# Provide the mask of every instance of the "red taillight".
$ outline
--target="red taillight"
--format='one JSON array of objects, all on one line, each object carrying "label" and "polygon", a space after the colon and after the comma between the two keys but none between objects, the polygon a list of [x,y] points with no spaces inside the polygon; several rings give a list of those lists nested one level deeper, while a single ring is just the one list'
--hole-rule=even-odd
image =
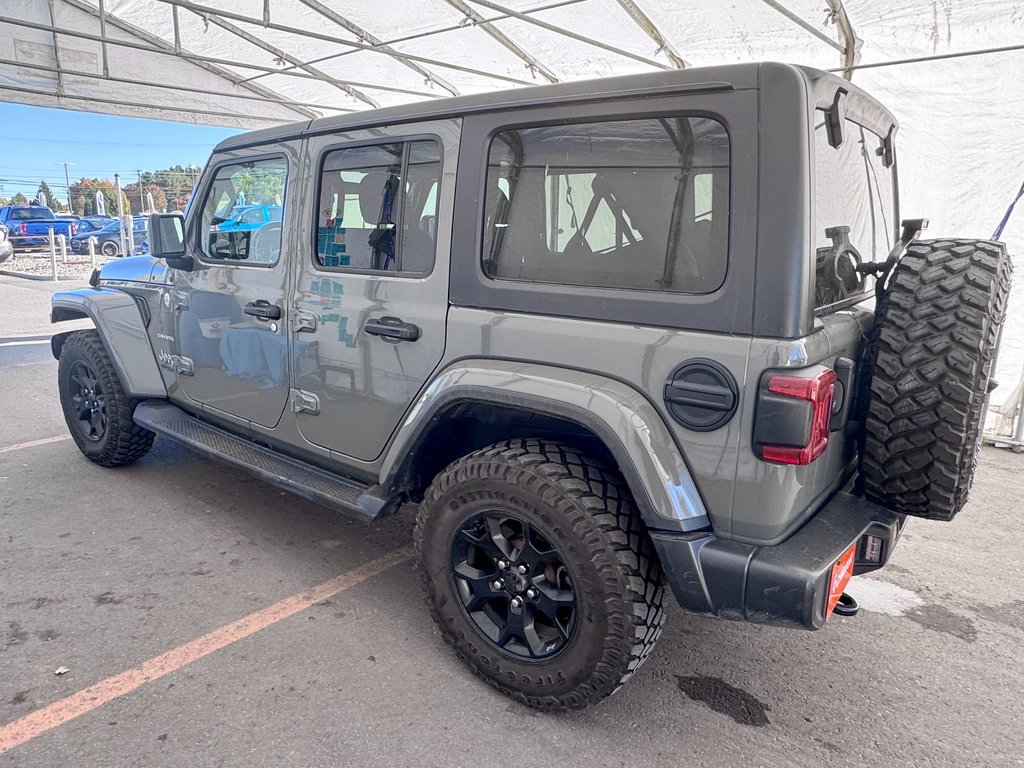
[{"label": "red taillight", "polygon": [[73,221],[69,226],[69,234],[70,236],[74,236],[77,231],[77,227],[76,225]]},{"label": "red taillight", "polygon": [[836,375],[832,369],[822,368],[813,376],[805,377],[787,374],[770,375],[767,382],[767,391],[775,395],[807,402],[811,408],[809,428],[804,445],[777,445],[766,441],[761,444],[761,457],[766,460],[788,464],[801,465],[809,464],[821,455],[827,447],[829,434]]},{"label": "red taillight", "polygon": [[219,230],[219,226],[217,225],[211,225],[210,230],[212,232],[218,232]]},{"label": "red taillight", "polygon": [[22,236],[28,236],[28,227],[27,223],[23,222],[19,226],[19,230]]}]

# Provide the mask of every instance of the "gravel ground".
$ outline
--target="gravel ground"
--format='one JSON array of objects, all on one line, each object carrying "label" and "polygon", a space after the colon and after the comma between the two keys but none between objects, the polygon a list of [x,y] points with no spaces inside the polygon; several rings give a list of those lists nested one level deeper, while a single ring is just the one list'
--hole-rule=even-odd
[{"label": "gravel ground", "polygon": [[[25,274],[52,276],[49,252],[45,253],[19,253],[9,260],[0,265],[0,269],[11,272],[17,272]],[[68,251],[67,260],[63,262],[59,253],[57,258],[58,266],[58,273],[60,277],[88,278],[94,267],[92,262],[87,254],[74,254]],[[102,256],[97,256],[95,266],[100,266],[112,260]]]}]

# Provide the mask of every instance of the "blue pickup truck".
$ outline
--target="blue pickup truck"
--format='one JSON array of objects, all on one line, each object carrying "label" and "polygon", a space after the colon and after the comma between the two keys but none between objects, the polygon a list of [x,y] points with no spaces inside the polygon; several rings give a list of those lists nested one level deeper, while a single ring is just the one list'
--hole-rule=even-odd
[{"label": "blue pickup truck", "polygon": [[76,233],[76,221],[66,219],[57,219],[49,207],[38,205],[13,205],[0,207],[0,224],[7,227],[12,245],[16,248],[46,247],[48,240],[48,231],[52,228],[55,236],[63,234],[67,239]]}]

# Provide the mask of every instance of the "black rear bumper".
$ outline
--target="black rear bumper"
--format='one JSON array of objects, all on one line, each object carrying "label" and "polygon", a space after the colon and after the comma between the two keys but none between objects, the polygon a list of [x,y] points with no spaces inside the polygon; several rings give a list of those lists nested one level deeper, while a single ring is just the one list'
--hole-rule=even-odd
[{"label": "black rear bumper", "polygon": [[[766,624],[817,629],[825,624],[831,567],[852,544],[858,544],[855,573],[862,573],[879,568],[886,563],[901,531],[905,518],[858,496],[840,492],[798,531],[779,545],[761,547],[723,539],[711,534],[677,534],[652,531],[651,535],[672,590],[680,605],[690,610],[714,614],[722,618]],[[873,563],[864,559],[864,543],[868,535],[882,538],[881,558]]]}]

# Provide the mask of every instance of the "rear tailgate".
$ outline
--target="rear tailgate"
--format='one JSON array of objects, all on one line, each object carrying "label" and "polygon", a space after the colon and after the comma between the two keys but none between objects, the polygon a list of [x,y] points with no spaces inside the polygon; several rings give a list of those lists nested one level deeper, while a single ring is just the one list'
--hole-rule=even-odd
[{"label": "rear tailgate", "polygon": [[[804,339],[788,340],[755,339],[751,346],[743,398],[745,402],[744,428],[741,434],[731,521],[730,536],[736,540],[767,545],[777,544],[793,533],[849,479],[856,465],[856,433],[844,416],[856,390],[857,365],[874,316],[868,310],[852,308],[819,318],[817,331]],[[808,377],[829,371],[836,372],[832,411],[837,418],[827,418],[827,442],[821,453],[805,464],[764,459],[766,444],[790,446],[799,444],[769,407],[767,385],[772,376]],[[805,420],[802,428],[809,436],[812,405],[794,398],[792,413]]]}]

